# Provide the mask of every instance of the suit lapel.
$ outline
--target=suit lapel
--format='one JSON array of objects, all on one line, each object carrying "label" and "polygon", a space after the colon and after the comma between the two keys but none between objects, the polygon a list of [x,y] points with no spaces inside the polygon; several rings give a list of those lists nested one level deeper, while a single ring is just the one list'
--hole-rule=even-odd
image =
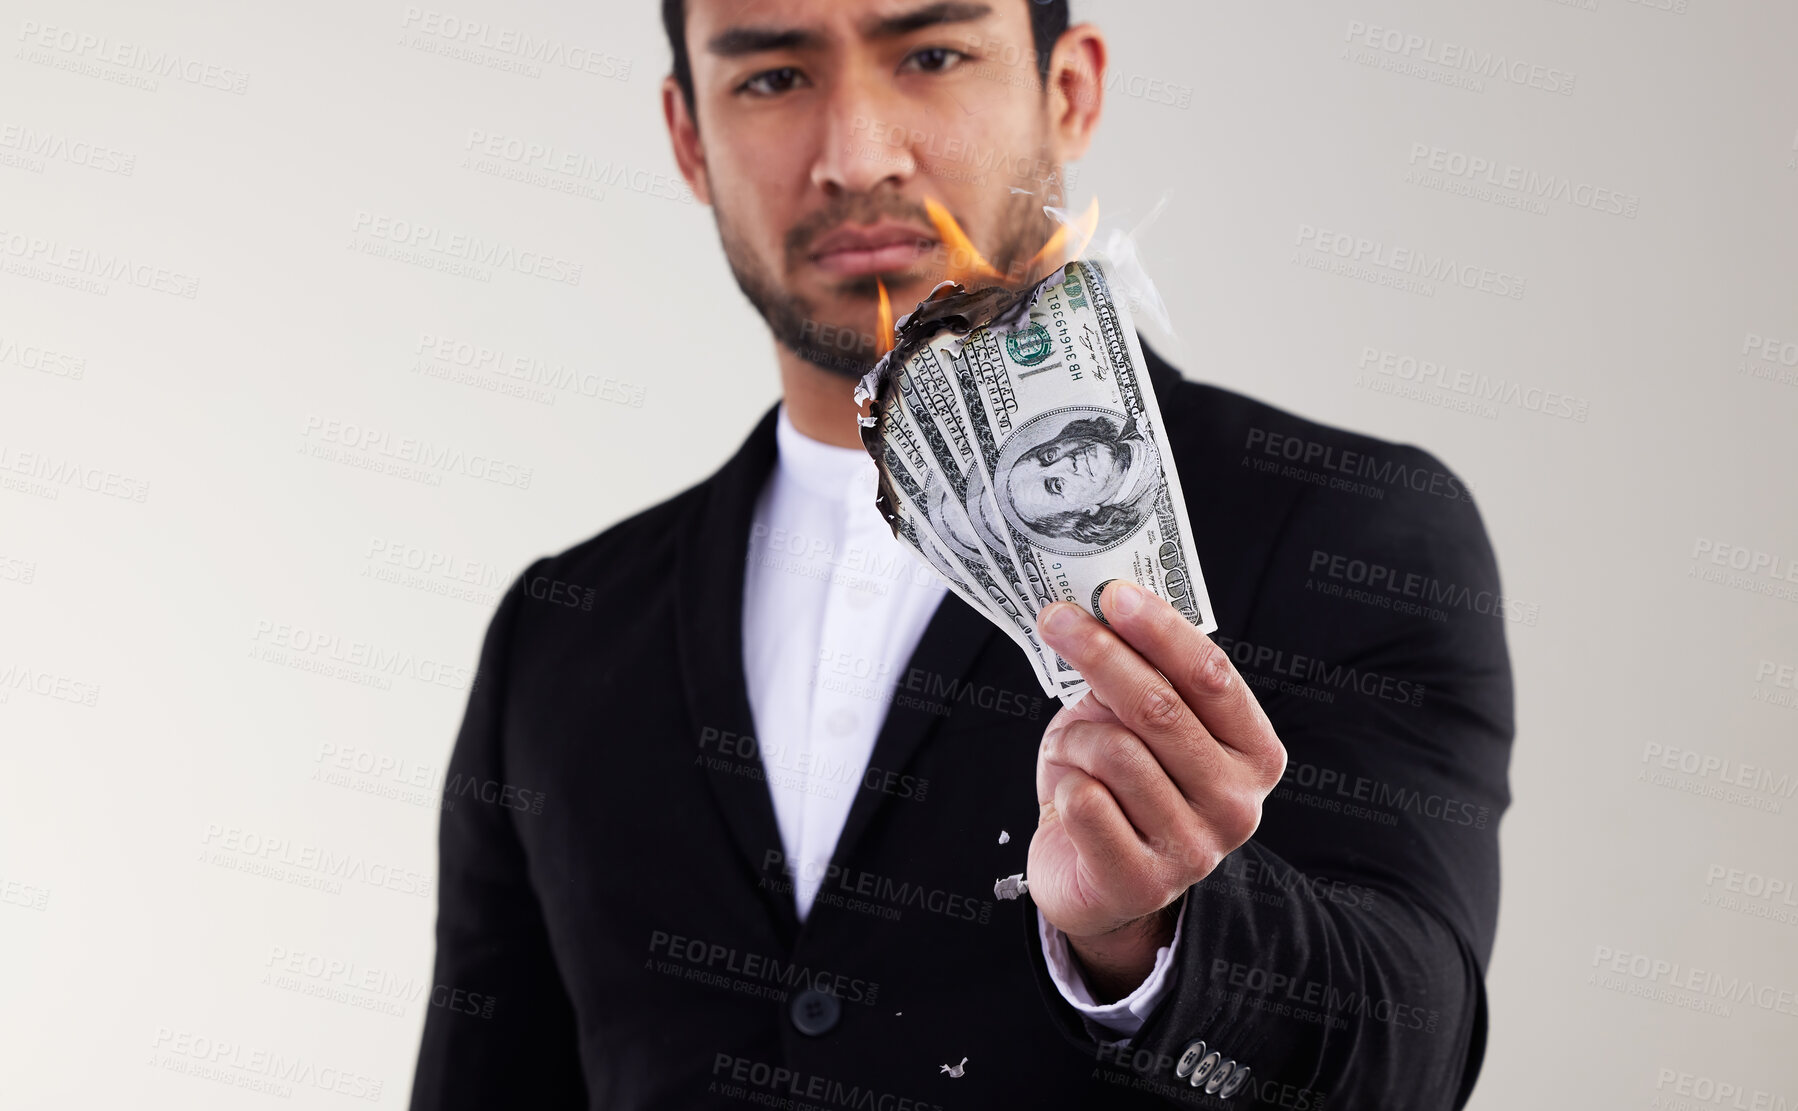
[{"label": "suit lapel", "polygon": [[952,594],[945,594],[920,640],[905,671],[898,674],[899,693],[915,692],[911,705],[891,700],[874,748],[833,855],[833,863],[844,866],[883,805],[897,795],[881,777],[886,773],[902,773],[942,717],[922,707],[931,703],[953,703],[976,660],[998,630],[993,623]]},{"label": "suit lapel", "polygon": [[[698,507],[698,519],[681,531],[677,560],[678,580],[676,618],[682,687],[698,739],[729,733],[752,737],[755,729],[742,658],[742,608],[749,533],[756,502],[776,459],[775,410],[771,408],[739,450],[706,485]],[[868,765],[880,773],[902,773],[941,718],[923,704],[953,701],[975,662],[997,631],[993,623],[949,593],[932,616],[899,682],[917,695],[917,705],[890,703]],[[706,770],[703,776],[724,816],[747,868],[760,878],[762,853],[782,844],[769,790],[763,779]],[[847,858],[893,792],[863,776],[833,856],[839,863]],[[800,924],[791,894],[761,886],[762,894],[784,938],[796,937]]]},{"label": "suit lapel", "polygon": [[[755,504],[776,458],[775,425],[777,408],[770,408],[736,454],[705,484],[695,520],[681,530],[677,552],[676,622],[682,685],[701,755],[714,755],[717,745],[706,741],[724,734],[753,737],[754,726],[742,656],[743,594],[749,535]],[[763,779],[707,769],[701,773],[724,816],[747,868],[760,879],[762,853],[782,845],[769,791]],[[783,939],[789,940],[797,934],[798,921],[792,895],[763,886],[759,887]]]}]

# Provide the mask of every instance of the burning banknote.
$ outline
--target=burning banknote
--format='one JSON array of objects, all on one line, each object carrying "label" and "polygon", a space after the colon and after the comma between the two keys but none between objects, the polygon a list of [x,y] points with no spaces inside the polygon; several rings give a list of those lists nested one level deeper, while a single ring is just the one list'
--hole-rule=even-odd
[{"label": "burning banknote", "polygon": [[1216,628],[1195,550],[1186,506],[1140,344],[1104,264],[1094,260],[1075,260],[1021,292],[995,286],[973,291],[946,281],[897,325],[896,345],[864,379],[857,397],[869,404],[861,438],[879,467],[878,505],[899,538],[916,550],[962,600],[981,610],[1026,652],[1044,689],[1070,704],[1087,689],[1082,677],[1036,637],[1035,614],[1056,600],[1075,603],[1102,620],[1098,596],[1111,580],[1126,579],[1164,599],[1204,633]]}]

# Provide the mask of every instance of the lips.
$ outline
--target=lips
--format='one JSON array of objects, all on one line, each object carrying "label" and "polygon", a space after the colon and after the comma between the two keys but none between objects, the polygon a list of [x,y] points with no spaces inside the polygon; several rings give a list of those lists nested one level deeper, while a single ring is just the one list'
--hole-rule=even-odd
[{"label": "lips", "polygon": [[812,248],[811,260],[822,269],[845,277],[904,270],[928,253],[939,241],[933,232],[916,226],[883,221],[872,225],[841,227],[820,238]]}]

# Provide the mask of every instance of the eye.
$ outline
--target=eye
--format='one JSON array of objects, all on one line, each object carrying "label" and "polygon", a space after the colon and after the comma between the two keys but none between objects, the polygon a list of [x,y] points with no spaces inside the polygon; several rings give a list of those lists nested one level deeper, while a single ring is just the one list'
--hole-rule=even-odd
[{"label": "eye", "polygon": [[1063,481],[1060,477],[1052,477],[1045,480],[1045,489],[1050,495],[1058,496],[1062,493]]},{"label": "eye", "polygon": [[901,68],[908,68],[927,73],[944,73],[954,68],[970,56],[964,52],[944,47],[926,47],[915,51],[906,58]]},{"label": "eye", "polygon": [[794,67],[787,66],[765,71],[752,75],[738,87],[737,91],[763,97],[776,96],[805,84],[804,74]]}]

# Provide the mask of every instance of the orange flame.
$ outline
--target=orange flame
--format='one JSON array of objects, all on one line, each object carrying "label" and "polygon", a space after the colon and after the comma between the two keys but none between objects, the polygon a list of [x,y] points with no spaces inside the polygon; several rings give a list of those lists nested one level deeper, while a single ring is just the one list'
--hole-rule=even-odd
[{"label": "orange flame", "polygon": [[985,279],[1003,282],[1004,276],[991,266],[973,245],[951,213],[941,203],[927,197],[924,203],[928,214],[948,252],[948,270],[944,277],[964,285],[972,285],[976,280]]},{"label": "orange flame", "polygon": [[1100,214],[1098,201],[1095,197],[1079,219],[1057,229],[1039,251],[1009,276],[998,271],[979,253],[953,216],[943,205],[927,197],[924,202],[928,214],[948,252],[948,267],[944,277],[969,287],[986,282],[1010,284],[1020,288],[1031,284],[1074,259],[1081,257],[1096,232]]},{"label": "orange flame", "polygon": [[876,277],[879,295],[877,340],[879,353],[883,355],[892,349],[895,344],[895,324],[889,295],[883,279]]},{"label": "orange flame", "polygon": [[1099,205],[1096,197],[1090,201],[1085,213],[1074,223],[1061,226],[1029,262],[1025,269],[1028,274],[1048,273],[1081,256],[1095,234],[1099,218]]}]

